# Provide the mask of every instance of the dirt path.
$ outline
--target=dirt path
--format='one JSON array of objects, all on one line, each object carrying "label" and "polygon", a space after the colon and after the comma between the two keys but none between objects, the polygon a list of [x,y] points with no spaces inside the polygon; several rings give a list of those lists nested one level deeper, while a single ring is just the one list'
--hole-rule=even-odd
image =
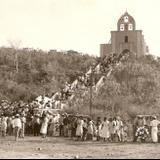
[{"label": "dirt path", "polygon": [[17,142],[15,142],[13,137],[8,137],[5,139],[0,138],[0,157],[1,159],[8,158],[21,158],[19,159],[30,158],[37,159],[44,158],[51,159],[56,158],[60,159],[63,158],[70,159],[74,159],[76,155],[80,158],[85,158],[89,159],[102,158],[108,159],[121,158],[142,158],[146,159],[151,158],[160,158],[160,154],[159,147],[160,149],[160,144],[127,144],[115,143],[93,142],[76,142],[72,140],[60,138],[52,138],[42,139],[39,137],[27,137],[23,140],[21,140]]}]

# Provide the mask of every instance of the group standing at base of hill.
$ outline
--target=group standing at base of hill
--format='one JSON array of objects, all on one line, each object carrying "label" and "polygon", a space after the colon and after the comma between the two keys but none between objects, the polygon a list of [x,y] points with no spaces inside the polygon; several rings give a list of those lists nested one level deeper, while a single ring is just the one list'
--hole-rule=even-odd
[{"label": "group standing at base of hill", "polygon": [[157,143],[159,140],[160,134],[159,130],[160,122],[154,115],[151,119],[144,119],[144,117],[137,117],[133,123],[130,121],[123,121],[120,117],[108,118],[104,117],[103,121],[99,116],[95,122],[90,117],[74,115],[62,114],[58,114],[50,115],[52,114],[35,115],[30,118],[23,114],[17,114],[11,117],[6,117],[2,115],[0,119],[0,128],[1,136],[3,137],[15,135],[15,140],[18,140],[18,138],[24,138],[25,135],[30,136],[42,136],[42,138],[46,138],[48,136],[52,137],[56,136],[63,137],[69,137],[74,140],[81,141],[93,141],[95,138],[97,141],[112,142],[152,142]]}]

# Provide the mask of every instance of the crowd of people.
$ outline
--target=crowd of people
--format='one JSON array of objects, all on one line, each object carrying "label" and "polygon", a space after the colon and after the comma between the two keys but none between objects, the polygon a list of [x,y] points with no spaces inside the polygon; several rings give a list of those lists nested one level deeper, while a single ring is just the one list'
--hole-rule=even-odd
[{"label": "crowd of people", "polygon": [[58,113],[52,113],[43,111],[43,114],[36,114],[29,118],[25,113],[19,114],[14,115],[16,116],[7,116],[1,115],[0,122],[0,132],[2,137],[4,138],[7,136],[15,136],[16,142],[20,138],[25,138],[25,135],[30,136],[40,136],[45,139],[47,136],[52,137],[67,137],[77,141],[94,141],[94,140],[106,142],[156,142],[160,142],[160,134],[159,130],[160,126],[160,121],[158,121],[156,116],[145,117],[143,116],[137,116],[134,121],[126,121],[122,120],[119,116],[112,118],[106,118],[102,119],[99,117],[95,120],[91,119],[89,116],[68,114],[66,113],[62,114]]},{"label": "crowd of people", "polygon": [[[91,85],[90,75],[92,72],[98,75],[100,73],[106,72],[110,70],[115,66],[118,65],[129,56],[129,52],[125,52],[120,54],[111,54],[100,62],[94,66],[85,74],[80,76],[71,84],[66,82],[65,86],[62,90],[52,94],[51,96],[40,96],[30,103],[24,103],[23,101],[11,103],[10,101],[3,100],[0,106],[0,129],[2,137],[10,136],[14,134],[16,141],[19,137],[24,139],[24,135],[42,136],[44,138],[47,136],[59,136],[70,137],[76,140],[92,140],[96,137],[97,141],[101,140],[111,142],[141,141],[142,142],[149,141],[158,142],[158,131],[159,121],[155,117],[149,118],[147,120],[143,117],[138,117],[134,122],[121,120],[121,117],[104,118],[103,120],[99,117],[94,121],[88,116],[70,115],[66,114],[54,113],[54,114],[48,111],[55,109],[59,109],[63,110],[62,101],[69,100],[74,96],[74,91],[81,88],[87,89],[86,88]],[[98,83],[103,83],[104,75],[100,79],[92,81],[96,87],[103,86]],[[41,110],[41,113],[36,113],[37,110]]]}]

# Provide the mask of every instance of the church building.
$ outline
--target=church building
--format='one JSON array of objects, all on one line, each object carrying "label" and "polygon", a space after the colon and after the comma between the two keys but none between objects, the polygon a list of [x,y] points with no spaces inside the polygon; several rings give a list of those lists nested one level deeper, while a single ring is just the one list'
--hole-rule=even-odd
[{"label": "church building", "polygon": [[126,12],[119,18],[119,19],[117,23],[117,31],[111,31],[111,39],[110,43],[106,44],[101,44],[100,47],[100,56],[103,57],[109,55],[107,54],[115,53],[119,54],[125,50],[129,50],[129,51],[134,53],[138,55],[137,56],[145,55],[148,51],[148,47],[145,42],[144,37],[143,33],[142,35],[142,30],[136,30],[136,23],[133,17]]}]

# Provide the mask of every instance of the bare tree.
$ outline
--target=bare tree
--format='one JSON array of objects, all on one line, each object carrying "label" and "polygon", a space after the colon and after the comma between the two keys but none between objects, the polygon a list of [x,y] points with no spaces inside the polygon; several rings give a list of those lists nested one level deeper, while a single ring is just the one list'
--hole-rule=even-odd
[{"label": "bare tree", "polygon": [[14,63],[16,71],[17,74],[19,71],[19,67],[18,54],[18,49],[19,49],[22,42],[21,40],[8,40],[9,45],[12,49],[13,47],[14,53]]}]

